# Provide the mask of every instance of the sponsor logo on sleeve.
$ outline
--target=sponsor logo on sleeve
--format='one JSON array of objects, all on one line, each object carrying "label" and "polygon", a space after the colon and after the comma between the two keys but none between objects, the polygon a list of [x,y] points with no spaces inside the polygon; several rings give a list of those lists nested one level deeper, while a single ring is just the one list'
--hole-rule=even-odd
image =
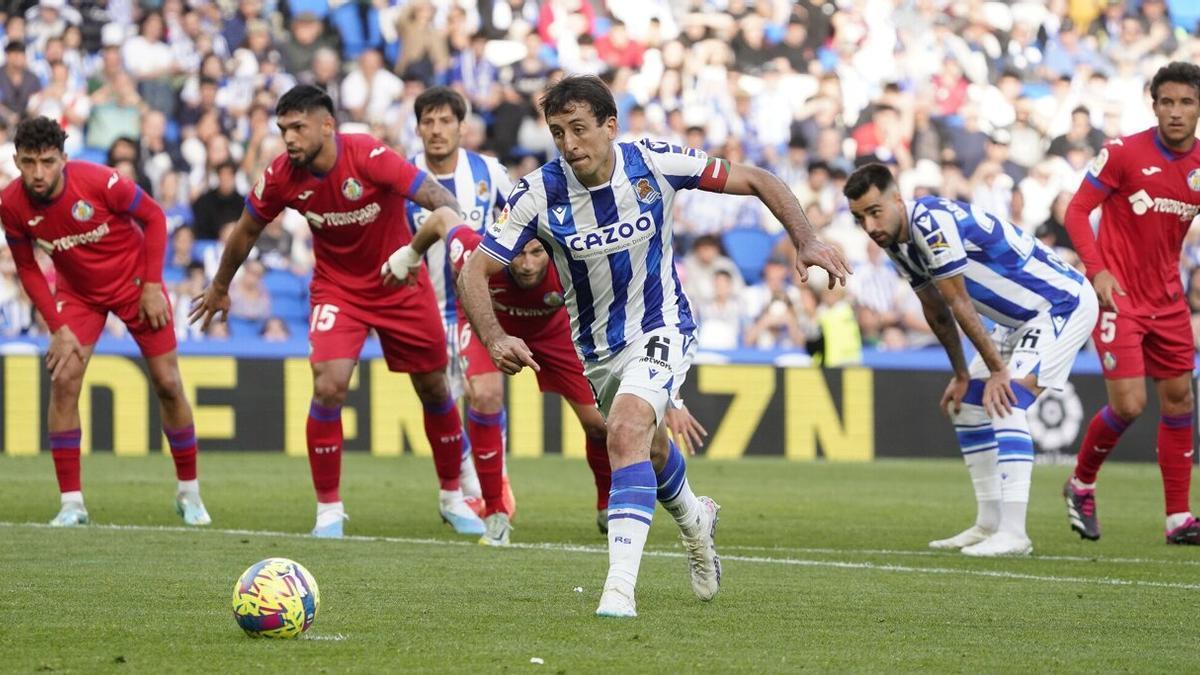
[{"label": "sponsor logo on sleeve", "polygon": [[107,189],[111,189],[119,180],[119,174],[114,171],[107,182]]}]

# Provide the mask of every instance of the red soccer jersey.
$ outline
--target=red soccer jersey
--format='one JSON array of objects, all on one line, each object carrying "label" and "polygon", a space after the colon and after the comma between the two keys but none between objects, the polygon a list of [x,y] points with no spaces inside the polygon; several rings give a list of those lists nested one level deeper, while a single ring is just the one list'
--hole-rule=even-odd
[{"label": "red soccer jersey", "polygon": [[88,303],[101,307],[112,306],[138,296],[145,266],[144,233],[130,215],[146,197],[137,185],[111,168],[83,161],[67,161],[62,172],[63,190],[57,198],[45,204],[29,197],[20,178],[13,180],[0,194],[0,218],[10,245],[14,247],[36,245],[49,254],[54,262],[58,289],[69,293]]},{"label": "red soccer jersey", "polygon": [[[564,292],[554,264],[550,260],[545,278],[536,287],[525,289],[518,285],[507,268],[490,277],[489,286],[494,308],[501,327],[509,334],[519,337],[542,335],[547,329],[560,330],[566,335],[570,334],[569,318],[564,308]],[[482,240],[482,236],[466,226],[457,226],[447,235],[449,259],[453,270],[458,273],[471,253]],[[460,299],[457,316],[466,318]]]},{"label": "red soccer jersey", "polygon": [[[406,222],[405,205],[416,193],[425,177],[424,173],[376,138],[363,134],[336,134],[337,158],[332,169],[326,174],[315,174],[307,168],[294,168],[285,152],[269,165],[246,199],[246,208],[258,222],[270,222],[287,206],[305,215],[313,234],[315,260],[314,285],[326,283],[343,291],[350,297],[378,300],[414,290],[411,286],[387,287],[380,281],[380,269],[390,254],[411,241],[412,236]],[[420,275],[428,277],[423,268]]]},{"label": "red soccer jersey", "polygon": [[1128,303],[1136,310],[1148,311],[1178,302],[1182,296],[1179,260],[1183,239],[1193,219],[1200,211],[1200,143],[1195,144],[1189,152],[1176,154],[1161,143],[1155,128],[1111,141],[1099,152],[1085,178],[1105,195],[1098,234],[1099,253],[1104,267],[1112,272],[1128,296]]}]

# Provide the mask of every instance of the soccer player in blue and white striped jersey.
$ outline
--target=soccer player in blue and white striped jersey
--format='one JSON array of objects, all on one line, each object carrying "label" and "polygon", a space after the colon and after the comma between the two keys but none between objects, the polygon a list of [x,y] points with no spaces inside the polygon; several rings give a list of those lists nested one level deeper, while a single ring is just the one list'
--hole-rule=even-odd
[{"label": "soccer player in blue and white striped jersey", "polygon": [[478,247],[488,255],[473,255],[459,277],[464,308],[498,368],[511,375],[525,366],[539,369],[522,340],[505,334],[493,314],[486,278],[504,269],[530,239],[540,238],[552,254],[565,291],[575,345],[608,425],[608,452],[613,471],[609,508],[610,567],[596,614],[617,617],[637,616],[633,591],[657,496],[679,525],[689,558],[693,591],[704,601],[719,591],[720,565],[713,542],[718,507],[709,497],[696,497],[687,482],[682,454],[668,438],[663,423],[665,412],[685,378],[695,350],[695,319],[673,268],[671,212],[677,191],[689,189],[757,195],[786,227],[798,249],[798,268],[805,279],[809,264],[829,270],[831,285],[849,274],[840,253],[816,239],[799,203],[781,181],[764,171],[659,142],[617,143],[616,105],[609,90],[596,76],[567,77],[548,89],[540,103],[561,156],[520,180],[509,197],[506,209]]},{"label": "soccer player in blue and white striped jersey", "polygon": [[[464,224],[479,233],[494,220],[506,204],[505,197],[513,188],[507,172],[496,159],[461,148],[462,130],[469,110],[467,100],[455,90],[445,87],[432,87],[421,93],[414,102],[414,114],[424,150],[409,159],[413,164],[437,181],[454,195],[465,216]],[[448,371],[452,395],[459,401],[466,390],[459,356],[456,294],[445,243],[439,237],[423,256],[445,326],[449,364]],[[482,508],[482,494],[472,456],[472,449],[476,444],[469,431],[463,448],[461,488],[465,501],[448,492],[439,492],[439,512],[459,533],[475,533],[480,524],[468,507]],[[407,220],[414,236],[432,213],[411,200],[407,207]],[[499,419],[503,411],[500,406],[468,400],[468,413]],[[511,511],[516,506],[505,476],[506,503]]]},{"label": "soccer player in blue and white striped jersey", "polygon": [[[1098,315],[1098,300],[1088,280],[1027,232],[970,204],[929,196],[906,202],[899,193],[890,169],[881,164],[868,164],[852,173],[843,190],[855,219],[891,258],[913,287],[922,303],[927,320],[945,349],[955,373],[939,404],[953,420],[964,459],[974,484],[978,507],[975,525],[953,537],[929,543],[935,549],[956,549],[973,556],[1026,555],[1033,551],[1024,526],[1035,453],[1025,412],[1044,388],[1063,388],[1079,350],[1086,342]],[[958,331],[960,327],[979,352],[970,366],[966,363]],[[979,315],[992,319],[997,326],[989,337]]]}]

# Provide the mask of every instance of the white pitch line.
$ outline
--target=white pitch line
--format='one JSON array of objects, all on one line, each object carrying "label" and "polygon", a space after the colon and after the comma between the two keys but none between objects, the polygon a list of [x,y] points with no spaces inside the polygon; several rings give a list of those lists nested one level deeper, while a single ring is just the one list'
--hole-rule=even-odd
[{"label": "white pitch line", "polygon": [[348,639],[347,636],[340,634],[326,635],[305,634],[299,637],[303,640],[324,641],[344,641]]},{"label": "white pitch line", "polygon": [[[957,552],[883,549],[853,549],[735,545],[722,545],[722,550],[736,550],[784,553],[819,554],[882,555],[941,558],[958,558]],[[1093,556],[1046,555],[1039,554],[1023,560],[1038,560],[1053,561],[1128,564],[1144,565],[1149,564],[1200,566],[1200,560],[1184,560],[1111,557]]]},{"label": "white pitch line", "polygon": [[[922,567],[864,562],[724,555],[722,559],[726,561],[806,567],[938,575],[956,575],[1041,582],[1089,584],[1122,587],[1138,587],[1193,591],[1200,590],[1200,583],[1164,582],[1104,577],[1073,577],[963,568]],[[210,533],[228,535],[307,539],[312,540],[309,534],[269,531],[185,527],[179,526],[96,525],[89,525],[86,529],[105,531]],[[343,537],[342,541],[395,543],[402,544],[436,546],[475,546],[473,542],[425,538],[350,535]],[[561,552],[607,554],[606,547],[543,542],[539,543],[512,543],[509,548],[524,550],[547,550]],[[684,558],[684,553],[647,549],[645,556],[665,558]],[[0,522],[0,526],[21,528],[56,529],[41,523],[18,523]]]}]

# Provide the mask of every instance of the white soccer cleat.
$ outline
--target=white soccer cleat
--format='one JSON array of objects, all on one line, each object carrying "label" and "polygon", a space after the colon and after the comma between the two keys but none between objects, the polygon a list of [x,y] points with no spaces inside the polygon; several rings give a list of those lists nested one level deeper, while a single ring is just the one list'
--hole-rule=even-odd
[{"label": "white soccer cleat", "polygon": [[481,536],[487,531],[483,521],[470,507],[460,493],[455,496],[447,499],[439,498],[439,512],[442,520],[453,527],[457,534]]},{"label": "white soccer cleat", "polygon": [[595,613],[597,617],[618,618],[633,618],[637,617],[635,600],[616,589],[606,588],[603,592],[599,605]]},{"label": "white soccer cleat", "polygon": [[694,593],[701,601],[710,601],[719,591],[721,579],[721,563],[716,551],[714,539],[720,507],[710,497],[702,496],[697,498],[701,505],[699,533],[694,537],[680,535],[683,545],[688,554],[689,572]]},{"label": "white soccer cleat", "polygon": [[512,527],[509,521],[507,514],[503,512],[497,512],[488,516],[485,521],[486,531],[480,539],[478,544],[489,546],[496,546],[500,547],[509,546]]},{"label": "white soccer cleat", "polygon": [[177,494],[176,505],[176,511],[183,519],[185,524],[193,526],[208,526],[212,521],[198,493],[190,493],[182,492]]},{"label": "white soccer cleat", "polygon": [[949,538],[931,541],[929,542],[928,546],[933,549],[942,550],[960,550],[965,547],[980,543],[995,534],[995,530],[989,530],[976,525],[974,525],[969,528]]},{"label": "white soccer cleat", "polygon": [[80,502],[69,501],[62,504],[59,512],[49,525],[53,527],[71,527],[81,525],[85,525],[89,523],[89,517],[84,505]]},{"label": "white soccer cleat", "polygon": [[343,537],[343,522],[349,519],[344,510],[340,510],[318,515],[315,525],[311,533],[312,537],[323,538],[339,539]]},{"label": "white soccer cleat", "polygon": [[1003,531],[1001,531],[976,544],[962,548],[961,552],[966,555],[976,557],[1023,556],[1031,555],[1033,548],[1031,540],[1026,537],[1022,537]]}]

